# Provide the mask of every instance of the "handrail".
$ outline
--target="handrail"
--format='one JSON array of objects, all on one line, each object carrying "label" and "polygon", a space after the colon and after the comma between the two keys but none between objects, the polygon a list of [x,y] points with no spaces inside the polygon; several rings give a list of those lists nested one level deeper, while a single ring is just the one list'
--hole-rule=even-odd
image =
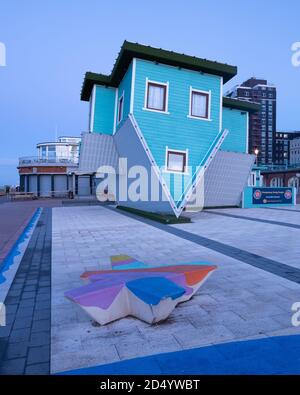
[{"label": "handrail", "polygon": [[23,165],[35,163],[39,164],[42,163],[51,163],[49,164],[56,163],[72,163],[77,164],[78,162],[78,158],[59,157],[49,158],[43,158],[35,156],[30,156],[28,157],[20,157],[19,160],[19,165]]}]

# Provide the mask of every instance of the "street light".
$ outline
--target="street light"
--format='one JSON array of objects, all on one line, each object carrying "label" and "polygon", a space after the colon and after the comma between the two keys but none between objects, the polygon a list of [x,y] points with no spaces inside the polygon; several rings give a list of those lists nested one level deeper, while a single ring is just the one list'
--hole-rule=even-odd
[{"label": "street light", "polygon": [[256,164],[258,167],[258,159],[259,149],[257,148],[254,149],[254,153],[256,156]]}]

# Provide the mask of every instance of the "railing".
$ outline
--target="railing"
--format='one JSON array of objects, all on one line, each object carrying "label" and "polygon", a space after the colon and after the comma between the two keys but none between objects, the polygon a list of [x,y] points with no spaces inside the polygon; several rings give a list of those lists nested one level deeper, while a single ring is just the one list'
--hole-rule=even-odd
[{"label": "railing", "polygon": [[262,171],[282,171],[287,170],[300,169],[300,163],[298,164],[280,165],[272,164],[274,165],[261,165],[257,166],[255,165],[254,167]]},{"label": "railing", "polygon": [[44,164],[74,164],[74,165],[78,164],[78,158],[57,157],[49,158],[44,158],[33,156],[29,157],[23,157],[19,158],[19,166],[33,165],[35,164],[39,165]]},{"label": "railing", "polygon": [[23,191],[19,192],[11,192],[7,195],[7,199],[14,200],[30,199],[47,198],[66,198],[73,199],[74,195],[72,191],[70,190],[56,191],[58,190],[50,190],[52,191],[42,192],[38,193],[37,191],[35,192],[27,192]]}]

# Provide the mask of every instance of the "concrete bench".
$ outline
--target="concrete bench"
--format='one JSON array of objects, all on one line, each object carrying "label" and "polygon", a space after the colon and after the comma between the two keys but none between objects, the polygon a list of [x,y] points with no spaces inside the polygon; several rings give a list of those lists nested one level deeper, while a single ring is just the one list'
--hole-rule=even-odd
[{"label": "concrete bench", "polygon": [[[65,296],[70,300],[78,305],[97,322],[102,325],[130,315],[152,324],[166,319],[179,302],[183,302],[190,299],[213,271],[217,268],[206,263],[198,263],[152,267],[147,267],[141,262],[136,262],[136,268],[126,268],[131,258],[126,258],[122,269],[122,261],[118,261],[117,269],[101,271],[85,272],[81,277],[86,280],[88,284],[66,292]],[[130,262],[131,267],[134,267],[134,262]]]}]

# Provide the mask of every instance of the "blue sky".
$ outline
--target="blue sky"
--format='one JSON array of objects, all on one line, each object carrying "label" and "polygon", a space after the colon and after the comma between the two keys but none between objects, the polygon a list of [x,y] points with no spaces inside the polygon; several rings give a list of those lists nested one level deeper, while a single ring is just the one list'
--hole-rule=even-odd
[{"label": "blue sky", "polygon": [[80,91],[85,71],[109,73],[124,39],[232,64],[238,66],[238,75],[224,87],[229,88],[251,76],[266,78],[278,87],[277,129],[300,130],[299,104],[300,69],[291,65],[291,44],[300,40],[299,20],[300,2],[295,0],[278,1],[274,0],[244,2],[240,0],[163,0],[142,1],[138,0],[116,0],[112,1],[90,0],[23,0],[1,0],[0,13],[0,41],[6,45],[7,65],[0,68],[0,185],[18,183],[17,160],[19,156],[34,155],[36,142],[53,140],[57,129],[59,135],[78,135],[87,129],[88,115],[88,103],[80,101]]}]

